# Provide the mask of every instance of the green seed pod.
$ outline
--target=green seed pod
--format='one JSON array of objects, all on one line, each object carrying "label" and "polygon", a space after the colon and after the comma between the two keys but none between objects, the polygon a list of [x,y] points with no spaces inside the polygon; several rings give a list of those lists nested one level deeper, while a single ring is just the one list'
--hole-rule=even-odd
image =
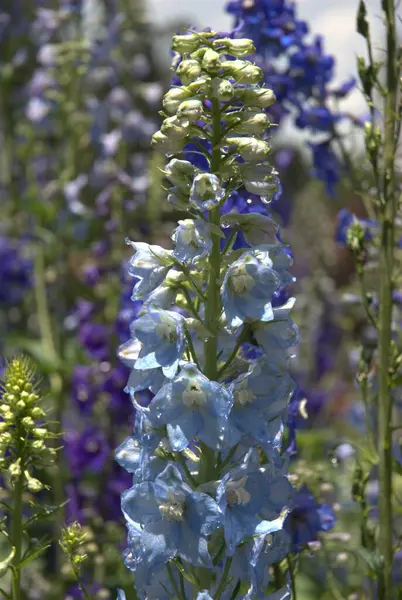
[{"label": "green seed pod", "polygon": [[201,66],[197,60],[192,59],[188,59],[182,61],[178,66],[176,71],[181,80],[184,85],[187,85],[195,81],[201,74]]},{"label": "green seed pod", "polygon": [[245,105],[245,106],[263,108],[267,108],[274,104],[276,100],[275,94],[272,90],[265,88],[246,88],[238,90],[238,95]]},{"label": "green seed pod", "polygon": [[232,61],[226,61],[222,62],[222,66],[228,74],[229,74],[240,83],[251,84],[256,84],[262,80],[264,76],[264,74],[261,68],[247,61],[237,60]]},{"label": "green seed pod", "polygon": [[213,74],[217,73],[221,70],[222,66],[219,53],[218,53],[211,49],[207,49],[203,57],[202,62],[202,67],[209,73],[213,73]]}]

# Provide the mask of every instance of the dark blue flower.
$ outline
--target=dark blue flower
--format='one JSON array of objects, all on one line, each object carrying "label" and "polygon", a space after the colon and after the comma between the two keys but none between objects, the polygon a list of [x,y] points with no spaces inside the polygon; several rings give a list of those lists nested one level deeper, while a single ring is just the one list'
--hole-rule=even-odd
[{"label": "dark blue flower", "polygon": [[334,527],[336,520],[333,510],[329,505],[317,503],[306,486],[304,486],[294,495],[291,511],[285,522],[284,527],[291,537],[292,541],[292,548],[295,553],[300,552],[306,544],[317,540],[319,532],[331,530]]}]

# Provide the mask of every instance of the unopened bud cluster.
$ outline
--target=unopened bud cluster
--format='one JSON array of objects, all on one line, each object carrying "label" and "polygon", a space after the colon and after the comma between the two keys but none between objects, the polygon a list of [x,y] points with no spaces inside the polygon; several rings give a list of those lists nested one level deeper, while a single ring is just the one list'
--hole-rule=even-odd
[{"label": "unopened bud cluster", "polygon": [[78,567],[89,557],[85,551],[85,547],[90,540],[89,532],[81,526],[78,522],[74,522],[62,529],[59,543],[63,551],[67,556],[73,565],[74,566]]},{"label": "unopened bud cluster", "polygon": [[222,134],[219,144],[223,159],[220,182],[216,176],[213,182],[208,174],[199,180],[199,170],[188,163],[175,158],[167,165],[166,174],[174,186],[168,199],[173,204],[185,208],[189,201],[198,208],[210,210],[214,207],[213,203],[197,202],[193,198],[207,195],[206,184],[214,186],[212,192],[215,199],[224,200],[223,185],[230,181],[230,189],[244,186],[251,193],[260,195],[263,201],[269,202],[279,183],[276,171],[266,162],[271,149],[267,136],[272,123],[264,110],[276,102],[273,90],[257,85],[263,79],[263,72],[257,65],[241,58],[255,52],[253,42],[247,39],[241,40],[217,37],[210,31],[173,37],[173,49],[177,54],[174,62],[176,73],[183,85],[169,89],[163,100],[164,118],[161,129],[153,135],[153,144],[161,147],[169,154],[176,154],[182,151],[188,143],[203,141],[207,145],[212,142],[213,120],[213,103],[221,102]]},{"label": "unopened bud cluster", "polygon": [[8,474],[12,486],[22,475],[24,485],[28,490],[34,493],[41,491],[44,486],[40,480],[32,476],[31,471],[36,467],[51,463],[55,457],[56,450],[48,446],[48,440],[53,437],[43,420],[45,413],[40,404],[41,399],[35,386],[34,373],[28,362],[22,359],[14,359],[7,365],[2,384],[0,411],[0,470]]}]

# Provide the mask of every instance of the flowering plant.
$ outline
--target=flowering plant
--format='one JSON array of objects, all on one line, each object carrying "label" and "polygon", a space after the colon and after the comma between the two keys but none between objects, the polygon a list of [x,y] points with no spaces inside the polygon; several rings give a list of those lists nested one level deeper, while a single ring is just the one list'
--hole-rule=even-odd
[{"label": "flowering plant", "polygon": [[[294,299],[277,307],[277,292],[293,280],[288,270],[292,261],[289,248],[282,244],[270,216],[259,207],[247,214],[236,214],[231,199],[243,185],[267,205],[279,188],[277,173],[268,162],[270,122],[265,110],[276,101],[273,91],[259,84],[263,71],[244,58],[256,51],[251,40],[228,38],[210,31],[173,36],[174,66],[182,85],[172,87],[163,98],[164,120],[152,143],[164,149],[169,159],[165,174],[170,184],[168,201],[188,214],[172,235],[174,249],[130,242],[135,251],[128,270],[136,280],[132,300],[143,302],[139,319],[132,324],[132,339],[120,347],[119,357],[132,369],[127,386],[137,413],[133,433],[116,451],[117,461],[134,476],[132,487],[122,494],[122,508],[128,528],[128,545],[124,554],[126,566],[134,572],[138,597],[184,599],[198,593],[199,598],[290,597],[279,563],[288,553],[288,539],[283,527],[293,492],[286,473],[287,463],[280,451],[288,402],[294,387],[288,372],[288,350],[298,342],[298,332],[289,315]],[[152,390],[152,400],[144,406],[137,394],[144,389]],[[270,567],[276,563],[275,580],[270,579]]]}]

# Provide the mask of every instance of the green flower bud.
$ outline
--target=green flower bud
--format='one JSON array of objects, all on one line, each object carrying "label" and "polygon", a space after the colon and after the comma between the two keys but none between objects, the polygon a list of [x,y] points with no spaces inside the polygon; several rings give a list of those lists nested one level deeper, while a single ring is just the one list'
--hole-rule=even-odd
[{"label": "green flower bud", "polygon": [[198,33],[192,33],[194,34],[180,35],[174,35],[172,39],[172,49],[177,52],[181,54],[188,54],[193,52],[201,46],[203,42],[201,35]]},{"label": "green flower bud", "polygon": [[223,102],[230,101],[234,96],[235,92],[234,87],[228,80],[222,79],[213,79],[212,82],[212,96],[218,99]]},{"label": "green flower bud", "polygon": [[31,443],[31,449],[35,452],[39,453],[46,449],[46,448],[45,444],[43,440],[36,440],[32,442]]},{"label": "green flower bud", "polygon": [[181,80],[184,85],[188,85],[189,83],[193,82],[200,76],[201,72],[201,66],[197,60],[192,59],[188,59],[182,61],[179,65],[176,71]]},{"label": "green flower bud", "polygon": [[30,411],[32,418],[37,420],[45,417],[46,414],[43,409],[37,406],[33,408]]},{"label": "green flower bud", "polygon": [[252,40],[247,38],[239,39],[223,38],[217,40],[213,42],[213,47],[221,47],[229,54],[236,57],[240,58],[251,55],[256,53],[256,49],[254,44]]},{"label": "green flower bud", "polygon": [[8,427],[7,423],[3,422],[0,422],[0,433],[5,433],[3,432],[7,431]]},{"label": "green flower bud", "polygon": [[244,160],[249,161],[260,161],[267,157],[271,150],[271,148],[267,142],[251,137],[229,137],[225,139],[229,145],[234,147]]},{"label": "green flower bud", "polygon": [[189,192],[193,178],[198,171],[189,161],[182,160],[174,158],[167,164],[166,168],[163,172],[172,184]]},{"label": "green flower bud", "polygon": [[26,408],[26,404],[23,400],[19,400],[15,405],[17,409],[22,411],[23,410]]},{"label": "green flower bud", "polygon": [[235,125],[231,128],[231,132],[234,132],[242,134],[263,134],[271,124],[270,120],[267,114],[263,112],[249,110],[251,111],[242,111],[235,114],[227,120]]},{"label": "green flower bud", "polygon": [[188,134],[189,122],[188,120],[180,119],[176,116],[172,116],[174,117],[169,117],[164,120],[161,127],[161,133],[169,138],[183,138]]},{"label": "green flower bud", "polygon": [[174,114],[177,110],[182,102],[192,96],[192,93],[185,87],[177,87],[169,90],[165,95],[163,99],[162,104],[165,110],[170,114]]},{"label": "green flower bud", "polygon": [[266,108],[270,106],[275,103],[276,99],[274,92],[272,90],[265,88],[245,88],[243,89],[237,90],[238,93],[245,106],[255,107],[260,108]]},{"label": "green flower bud", "polygon": [[239,82],[247,84],[256,84],[262,80],[264,76],[264,74],[261,68],[247,61],[237,60],[232,61],[223,61],[222,66],[228,74],[229,74]]},{"label": "green flower bud", "polygon": [[4,432],[0,434],[0,447],[3,448],[7,448],[10,444],[12,441],[12,436],[10,432],[8,431],[4,431]]},{"label": "green flower bud", "polygon": [[29,472],[26,470],[24,473],[25,479],[27,483],[27,487],[30,492],[36,493],[40,492],[44,487],[44,486],[39,480],[35,478],[30,476]]},{"label": "green flower bud", "polygon": [[202,60],[202,67],[208,72],[213,73],[217,73],[221,70],[222,66],[219,53],[218,53],[213,50],[209,48],[205,53]]},{"label": "green flower bud", "polygon": [[19,459],[10,465],[8,470],[11,478],[18,478],[21,474],[21,460],[19,457]]},{"label": "green flower bud", "polygon": [[34,437],[38,438],[39,439],[46,439],[49,435],[49,433],[47,429],[38,427],[38,428],[33,429],[32,434],[33,432]]},{"label": "green flower bud", "polygon": [[203,106],[201,101],[196,99],[191,100],[187,100],[181,103],[177,111],[177,116],[181,119],[188,119],[188,121],[193,122],[197,120],[202,116],[203,112]]},{"label": "green flower bud", "polygon": [[24,428],[29,430],[33,428],[35,425],[35,424],[34,420],[30,417],[24,417],[21,422]]}]

